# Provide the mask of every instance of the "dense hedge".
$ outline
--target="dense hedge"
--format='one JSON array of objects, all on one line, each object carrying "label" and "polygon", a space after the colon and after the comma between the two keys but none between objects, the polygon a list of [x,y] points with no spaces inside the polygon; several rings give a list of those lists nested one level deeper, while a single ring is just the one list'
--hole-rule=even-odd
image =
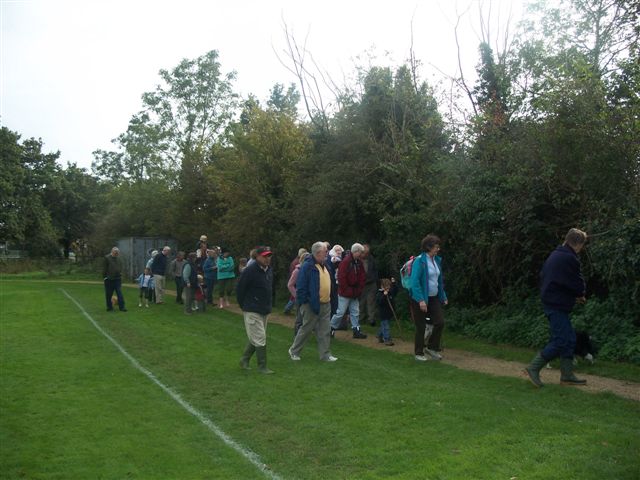
[{"label": "dense hedge", "polygon": [[[537,297],[531,297],[527,300],[507,305],[499,305],[480,308],[466,308],[452,307],[447,310],[447,328],[462,334],[496,343],[505,343],[532,348],[542,348],[549,338],[548,323],[542,311],[542,307]],[[607,360],[622,360],[640,364],[640,329],[635,321],[633,309],[610,298],[606,300],[591,299],[585,305],[577,306],[572,315],[572,321],[575,329],[588,332],[595,344],[599,348],[598,357]]]}]

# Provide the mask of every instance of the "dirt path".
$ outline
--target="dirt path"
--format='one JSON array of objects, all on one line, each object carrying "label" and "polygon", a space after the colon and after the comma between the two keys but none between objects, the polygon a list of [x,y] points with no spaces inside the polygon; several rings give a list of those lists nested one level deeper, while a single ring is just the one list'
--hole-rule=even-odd
[{"label": "dirt path", "polygon": [[[517,362],[497,359],[466,351],[451,349],[446,349],[442,362],[459,368],[497,376],[518,377],[525,381],[526,377],[523,373],[524,364]],[[588,383],[583,387],[566,387],[570,388],[577,388],[592,393],[610,392],[621,397],[633,400],[640,401],[640,383],[638,383],[586,374],[581,374],[580,377],[585,378]],[[375,336],[369,335],[368,339],[360,340],[353,339],[350,332],[338,331],[335,338],[338,340],[360,344],[375,349],[391,349],[392,351],[409,355],[413,355],[413,343],[399,339],[394,339],[395,345],[390,347],[379,344]],[[271,314],[268,321],[292,328],[295,320],[293,316],[287,316],[279,314]],[[544,368],[541,373],[542,381],[552,384],[559,384],[559,370]],[[68,283],[101,284],[103,282],[80,281],[73,281]],[[241,310],[233,304],[229,311],[240,314]],[[175,291],[166,290],[166,294],[175,296]],[[126,284],[122,286],[138,288],[134,285]]]},{"label": "dirt path", "polygon": [[[451,349],[445,349],[442,362],[459,368],[497,376],[517,377],[524,380],[528,378],[523,374],[524,364],[517,362],[497,359],[466,351]],[[569,388],[579,388],[591,393],[599,393],[607,391],[628,399],[640,401],[640,383],[632,382],[585,374],[579,376],[586,379],[588,383],[583,387],[565,387]],[[370,348],[390,350],[409,355],[413,355],[414,349],[413,343],[396,338],[394,340],[395,345],[391,347],[380,344],[375,336],[369,335],[367,339],[361,340],[353,339],[350,331],[337,331],[335,336],[337,340],[365,345]],[[268,318],[271,322],[293,328],[295,317],[278,314],[273,314]],[[559,383],[559,369],[545,369],[541,373],[542,380],[551,384]],[[234,305],[230,310],[236,313],[241,313],[240,309]]]}]

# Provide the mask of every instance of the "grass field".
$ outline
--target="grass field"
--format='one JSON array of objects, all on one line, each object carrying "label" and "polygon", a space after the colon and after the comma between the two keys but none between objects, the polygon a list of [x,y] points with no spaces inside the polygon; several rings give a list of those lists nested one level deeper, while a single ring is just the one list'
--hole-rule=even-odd
[{"label": "grass field", "polygon": [[268,476],[214,433],[136,368],[109,340],[102,335],[60,288],[76,299],[92,319],[146,369],[245,449],[256,453],[276,478],[498,479],[638,479],[640,470],[640,404],[608,394],[590,395],[573,388],[550,385],[539,391],[523,380],[485,376],[434,362],[416,363],[412,357],[335,341],[332,352],[341,359],[332,364],[318,362],[314,343],[307,345],[301,362],[290,362],[287,353],[293,331],[275,324],[269,327],[269,365],[277,374],[268,376],[243,371],[236,365],[246,340],[241,316],[218,311],[187,317],[173,303],[139,310],[134,302],[135,290],[125,290],[129,312],[105,313],[101,285],[0,281],[1,322],[0,327],[0,474],[2,478],[117,479],[147,479],[264,478]]}]

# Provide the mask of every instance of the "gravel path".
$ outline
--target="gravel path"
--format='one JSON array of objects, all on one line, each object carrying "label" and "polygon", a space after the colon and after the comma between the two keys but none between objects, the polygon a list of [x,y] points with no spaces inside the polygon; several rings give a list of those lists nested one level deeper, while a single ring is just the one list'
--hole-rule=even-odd
[{"label": "gravel path", "polygon": [[[442,362],[459,368],[497,376],[518,377],[528,382],[527,376],[523,372],[525,365],[519,362],[497,359],[466,351],[453,349],[447,349],[443,353],[443,358]],[[569,386],[565,388],[579,388],[590,393],[610,392],[622,397],[640,402],[640,383],[621,380],[586,374],[580,374],[578,377],[587,379],[587,385],[582,387],[573,387]],[[337,331],[335,336],[337,340],[360,344],[375,349],[383,349],[413,356],[414,348],[413,341],[409,342],[394,337],[395,345],[390,347],[379,343],[375,336],[369,335],[367,339],[361,340],[353,339],[350,331]],[[279,314],[271,314],[268,321],[292,328],[295,320],[293,316],[287,316]],[[558,369],[545,369],[541,373],[541,377],[544,382],[551,384],[559,383],[560,373]],[[230,310],[236,313],[241,313],[240,309],[234,305]]]}]

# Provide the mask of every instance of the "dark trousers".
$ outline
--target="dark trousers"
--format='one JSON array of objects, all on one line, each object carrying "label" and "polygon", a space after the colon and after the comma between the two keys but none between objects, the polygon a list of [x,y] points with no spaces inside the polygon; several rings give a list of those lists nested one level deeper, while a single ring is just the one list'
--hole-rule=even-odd
[{"label": "dark trousers", "polygon": [[570,320],[569,313],[562,311],[553,309],[545,308],[544,312],[549,321],[550,333],[550,340],[541,352],[545,360],[550,361],[557,357],[564,358],[573,358],[576,344],[576,335]]},{"label": "dark trousers", "polygon": [[371,282],[366,284],[360,298],[360,319],[359,317],[360,324],[368,323],[375,324],[377,312],[376,300],[377,286],[376,282]]},{"label": "dark trousers", "polygon": [[444,319],[442,305],[437,296],[429,297],[427,308],[427,313],[420,310],[419,303],[410,298],[410,309],[412,318],[415,324],[415,355],[423,355],[425,346],[425,330],[427,323],[433,325],[433,331],[429,339],[427,346],[428,350],[441,351],[441,340],[444,327]]},{"label": "dark trousers", "polygon": [[182,278],[180,277],[175,277],[176,293],[176,303],[183,303],[183,298],[182,298],[184,287],[184,282]]},{"label": "dark trousers", "polygon": [[184,304],[184,309],[185,313],[189,314],[193,312],[193,306],[195,295],[195,288],[185,286],[184,291],[185,295]]},{"label": "dark trousers", "polygon": [[213,304],[213,299],[214,287],[216,282],[216,278],[205,278],[206,286],[206,302],[209,304]]},{"label": "dark trousers", "polygon": [[116,293],[118,301],[118,305],[120,310],[125,310],[125,304],[124,299],[122,294],[121,283],[121,279],[105,279],[104,281],[106,302],[106,306],[108,311],[113,310],[113,306],[111,300],[114,292]]}]

